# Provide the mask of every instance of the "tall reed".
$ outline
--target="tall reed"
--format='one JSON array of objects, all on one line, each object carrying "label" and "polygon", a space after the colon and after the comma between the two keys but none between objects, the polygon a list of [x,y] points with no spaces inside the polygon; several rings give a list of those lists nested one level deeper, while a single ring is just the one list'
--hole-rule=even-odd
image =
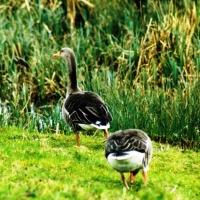
[{"label": "tall reed", "polygon": [[72,31],[68,7],[65,1],[45,1],[29,2],[8,0],[0,3],[0,38],[2,42],[0,54],[0,126],[17,126],[42,132],[50,131],[55,132],[58,125],[61,131],[66,132],[69,128],[65,124],[60,113],[62,103],[65,96],[67,81],[67,71],[64,62],[52,59],[52,54],[58,51],[62,46],[68,46],[74,49],[77,59],[78,82],[82,89],[94,91],[101,95],[106,102],[113,115],[114,119],[111,125],[111,131],[127,128],[140,128],[148,132],[152,138],[162,141],[181,145],[185,147],[199,146],[200,142],[199,131],[200,127],[198,106],[199,102],[199,28],[198,24],[199,16],[199,5],[189,1],[182,1],[182,4],[175,4],[171,1],[150,1],[145,4],[146,10],[139,10],[134,1],[104,1],[100,4],[94,0],[91,5],[76,2],[75,23]]}]

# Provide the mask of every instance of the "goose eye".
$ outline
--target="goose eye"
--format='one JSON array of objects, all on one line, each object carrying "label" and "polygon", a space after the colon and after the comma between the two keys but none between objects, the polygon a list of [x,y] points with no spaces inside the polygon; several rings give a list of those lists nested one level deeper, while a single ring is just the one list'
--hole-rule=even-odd
[{"label": "goose eye", "polygon": [[65,51],[61,50],[60,53],[64,52]]}]

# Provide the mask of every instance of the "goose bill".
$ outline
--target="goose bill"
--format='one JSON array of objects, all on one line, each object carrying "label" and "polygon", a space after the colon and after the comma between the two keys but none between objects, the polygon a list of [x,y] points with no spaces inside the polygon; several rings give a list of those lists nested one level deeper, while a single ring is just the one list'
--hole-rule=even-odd
[{"label": "goose bill", "polygon": [[56,53],[52,56],[55,57],[60,57],[60,52]]}]

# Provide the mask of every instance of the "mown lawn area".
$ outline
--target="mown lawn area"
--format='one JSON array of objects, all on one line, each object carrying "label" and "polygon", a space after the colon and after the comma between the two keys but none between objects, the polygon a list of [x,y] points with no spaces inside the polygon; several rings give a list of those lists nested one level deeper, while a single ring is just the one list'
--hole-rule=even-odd
[{"label": "mown lawn area", "polygon": [[200,178],[199,167],[200,153],[190,150],[185,150],[165,144],[160,144],[153,142],[154,152],[148,175],[148,183],[145,187],[143,184],[141,173],[138,174],[134,183],[129,191],[124,188],[119,174],[109,166],[104,156],[104,140],[103,133],[99,132],[88,135],[84,132],[81,135],[81,143],[86,148],[77,148],[74,136],[71,132],[67,135],[47,133],[43,134],[35,132],[28,132],[21,129],[13,128],[0,128],[0,169],[1,173],[0,188],[0,199],[15,199],[19,200],[28,199],[50,199],[78,199],[82,200],[95,199],[111,200],[132,199],[143,199],[147,200],[158,199],[158,200],[167,199],[181,200],[200,199]]}]

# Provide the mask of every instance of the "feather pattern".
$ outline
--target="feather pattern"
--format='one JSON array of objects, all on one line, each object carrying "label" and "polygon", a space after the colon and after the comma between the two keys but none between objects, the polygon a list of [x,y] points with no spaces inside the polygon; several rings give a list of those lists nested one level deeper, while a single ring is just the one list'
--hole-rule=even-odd
[{"label": "feather pattern", "polygon": [[67,123],[72,127],[73,131],[77,131],[81,130],[81,126],[78,125],[81,124],[92,124],[99,125],[100,130],[101,128],[100,126],[106,127],[112,119],[112,117],[107,107],[104,103],[100,96],[99,97],[96,93],[90,92],[77,92],[69,95],[66,99],[63,105],[63,116]]},{"label": "feather pattern", "polygon": [[[66,98],[63,104],[62,109],[62,113],[63,117],[68,125],[72,128],[74,132],[80,131],[82,129],[95,128],[104,130],[104,134],[107,139],[108,135],[107,129],[110,127],[109,121],[110,123],[112,121],[112,117],[107,107],[104,102],[100,96],[93,92],[86,91],[82,91],[77,84],[76,69],[76,59],[74,53],[72,49],[68,47],[60,49],[62,50],[53,56],[56,57],[60,57],[64,59],[68,68],[68,82]],[[80,146],[79,137],[76,132],[76,138],[78,146]]]},{"label": "feather pattern", "polygon": [[108,162],[111,166],[112,168],[121,173],[122,179],[124,183],[124,184],[128,189],[128,186],[125,180],[125,178],[123,174],[125,172],[130,172],[131,174],[130,179],[133,183],[133,179],[140,169],[144,170],[143,171],[144,182],[146,183],[146,173],[148,170],[148,166],[151,160],[153,150],[151,141],[147,134],[141,130],[135,129],[128,129],[126,130],[121,130],[114,132],[116,133],[111,134],[107,140],[105,150],[105,158],[106,156]]},{"label": "feather pattern", "polygon": [[129,129],[125,130],[122,130],[114,132],[116,133],[111,134],[107,141],[105,151],[105,153],[106,159],[110,153],[114,153],[117,156],[123,155],[124,152],[131,151],[137,151],[145,154],[143,162],[143,167],[147,166],[151,159],[152,153],[152,146],[151,141],[147,134],[144,132],[140,130],[136,129]]}]

